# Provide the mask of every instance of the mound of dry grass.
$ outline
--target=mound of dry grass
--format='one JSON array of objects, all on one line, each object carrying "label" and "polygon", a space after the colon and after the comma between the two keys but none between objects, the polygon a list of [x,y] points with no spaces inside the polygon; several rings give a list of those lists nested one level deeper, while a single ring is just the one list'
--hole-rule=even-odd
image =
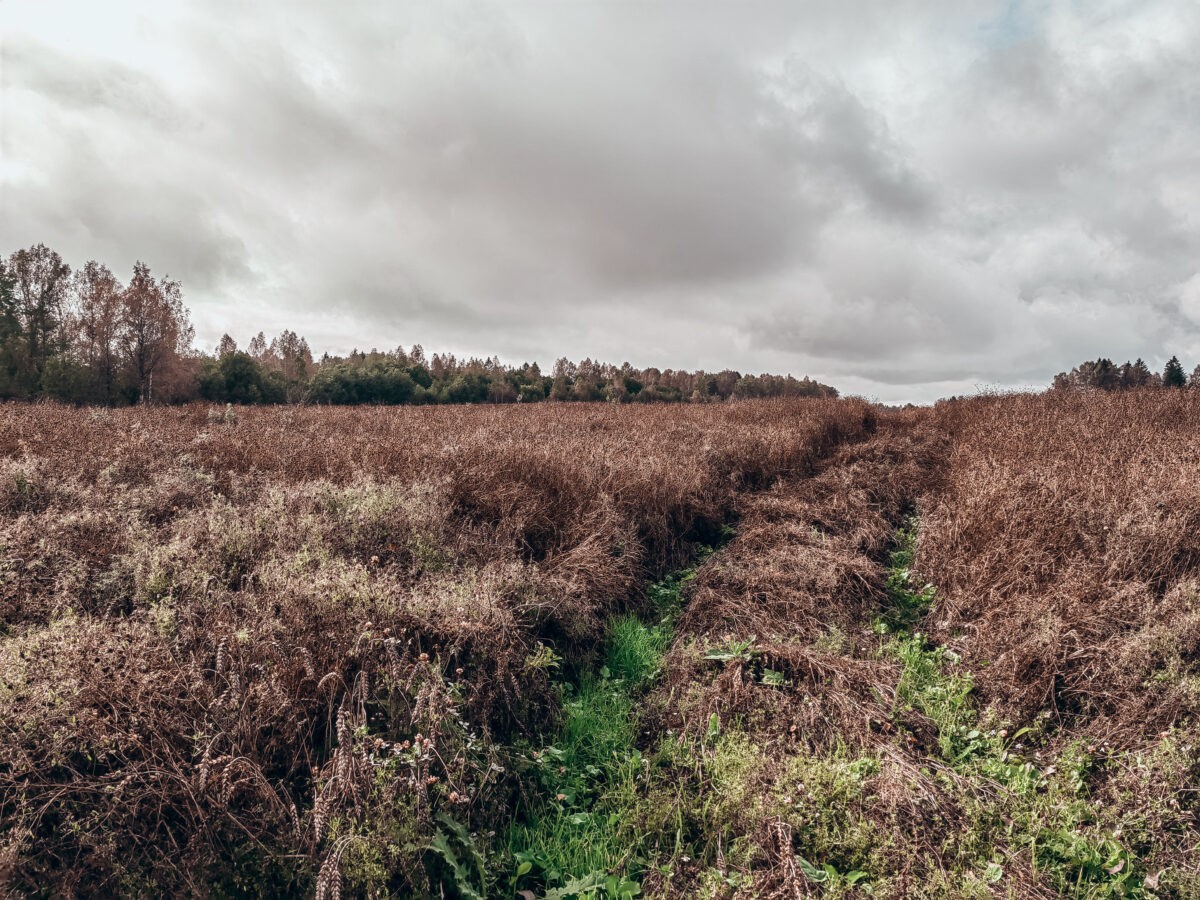
[{"label": "mound of dry grass", "polygon": [[[1190,781],[1197,771],[1196,525],[1197,401],[1185,395],[1157,393],[1143,397],[1002,397],[946,405],[936,411],[881,415],[873,438],[839,449],[810,475],[783,479],[770,490],[745,497],[738,536],[699,570],[647,719],[668,750],[656,758],[684,787],[666,801],[691,838],[692,865],[675,864],[656,888],[675,896],[784,897],[846,893],[868,883],[874,896],[1194,896],[1200,877],[1194,858],[1200,823]],[[911,545],[919,523],[919,554]]]},{"label": "mound of dry grass", "polygon": [[[692,779],[690,793],[708,799],[728,790],[726,755],[744,759],[734,784],[741,800],[705,822],[710,865],[744,870],[746,896],[798,896],[816,892],[820,870],[804,874],[796,860],[820,854],[830,864],[871,854],[877,869],[892,879],[889,895],[902,896],[909,877],[925,878],[940,865],[930,853],[961,825],[962,811],[936,760],[937,729],[926,716],[899,703],[902,664],[881,654],[871,623],[889,611],[886,557],[916,497],[935,482],[947,448],[944,439],[925,426],[920,413],[882,415],[873,438],[836,451],[811,477],[789,477],[768,491],[744,498],[737,537],[698,570],[667,666],[665,681],[652,704],[658,733],[683,735],[702,761],[683,777]],[[673,896],[702,890],[704,872],[685,873],[670,885]],[[718,845],[748,835],[736,864]],[[840,831],[844,847],[831,849],[831,833]]]},{"label": "mound of dry grass", "polygon": [[860,629],[878,609],[883,592],[880,563],[904,514],[930,480],[945,446],[911,421],[898,417],[887,421],[872,440],[843,449],[827,460],[813,477],[782,479],[772,490],[745,497],[736,540],[703,569],[681,626],[682,634],[710,637],[719,632],[760,638],[816,641],[834,628],[846,634]]}]

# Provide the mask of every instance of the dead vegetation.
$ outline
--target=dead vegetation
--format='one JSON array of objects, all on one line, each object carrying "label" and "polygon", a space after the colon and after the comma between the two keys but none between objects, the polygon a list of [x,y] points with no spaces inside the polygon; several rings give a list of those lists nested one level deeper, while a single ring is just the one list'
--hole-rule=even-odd
[{"label": "dead vegetation", "polygon": [[810,477],[783,479],[770,490],[746,497],[737,538],[698,572],[651,716],[662,734],[681,735],[695,761],[675,773],[690,784],[680,795],[711,798],[735,790],[739,801],[713,813],[712,803],[680,804],[695,831],[694,862],[660,886],[668,893],[786,897],[854,892],[867,883],[876,896],[1195,896],[1200,887],[1195,848],[1200,844],[1193,780],[1197,769],[1197,612],[1200,404],[1187,395],[1157,392],[1141,396],[994,397],[942,405],[935,411],[882,414],[874,437],[838,450]]},{"label": "dead vegetation", "polygon": [[[595,806],[608,860],[603,871],[559,873],[560,896],[624,897],[630,885],[664,896],[1199,897],[1200,779],[1200,402],[1183,391],[1140,394],[987,397],[896,413],[845,400],[684,407],[602,407],[81,411],[52,406],[0,408],[0,876],[15,893],[36,895],[511,895],[533,883],[549,889],[555,847],[509,847],[506,836],[529,810],[562,811],[521,832],[547,842]],[[690,577],[672,581],[667,615],[645,582],[679,568],[735,522],[737,534]],[[622,747],[605,775],[586,728]],[[563,721],[576,729],[569,754],[552,745]],[[627,684],[612,674],[616,659],[638,659]],[[580,805],[555,789],[582,784]],[[588,856],[588,840],[574,835],[571,853]],[[588,761],[586,772],[568,771],[571,753]]]},{"label": "dead vegetation", "polygon": [[538,651],[543,644],[575,664],[589,657],[607,612],[635,602],[644,579],[681,562],[731,516],[738,492],[811,467],[838,444],[861,437],[872,413],[854,401],[800,401],[686,408],[273,409],[212,415],[205,409],[98,411],[13,404],[0,409],[0,569],[0,813],[3,874],[12,889],[37,895],[220,894],[332,892],[345,870],[383,890],[423,894],[454,875],[448,855],[431,850],[461,827],[480,834],[501,827],[517,786],[503,753],[506,742],[553,727],[558,697]]},{"label": "dead vegetation", "polygon": [[938,641],[957,651],[993,717],[1025,728],[1045,760],[1066,749],[1086,759],[1080,787],[1093,797],[1098,819],[1146,869],[1144,887],[1159,896],[1196,896],[1200,889],[1200,811],[1195,794],[1200,699],[1200,398],[1186,391],[1151,391],[1122,394],[1049,394],[1038,397],[998,397],[941,405],[936,424],[951,435],[953,448],[943,487],[924,504],[917,568],[938,584],[939,598],[926,626]]},{"label": "dead vegetation", "polygon": [[1022,722],[1045,713],[1049,730],[1123,747],[1133,746],[1196,712],[1200,696],[1196,683],[1200,625],[1200,399],[1188,392],[1167,391],[1109,395],[1052,393],[1038,397],[1005,397],[942,405],[937,424],[954,437],[945,486],[924,505],[918,567],[938,584],[940,600],[933,633],[959,651],[977,674],[980,691],[1005,717]]},{"label": "dead vegetation", "polygon": [[[723,820],[703,823],[716,836],[748,835],[735,863],[727,851],[715,868],[750,873],[743,895],[791,897],[819,893],[819,886],[870,864],[891,878],[891,895],[905,896],[905,886],[944,870],[938,851],[963,820],[949,785],[934,775],[937,728],[918,712],[899,710],[900,662],[880,654],[872,623],[891,608],[884,560],[918,495],[935,485],[948,445],[917,413],[882,415],[874,436],[835,452],[812,477],[783,480],[772,489],[746,499],[737,537],[699,571],[657,701],[662,705],[660,729],[683,733],[707,762],[693,787],[699,795],[722,781],[723,755],[739,752],[739,740],[751,741],[755,752],[739,782],[746,796]],[[703,889],[704,870],[673,883],[671,892],[682,897]],[[831,866],[828,874],[808,860]]]}]

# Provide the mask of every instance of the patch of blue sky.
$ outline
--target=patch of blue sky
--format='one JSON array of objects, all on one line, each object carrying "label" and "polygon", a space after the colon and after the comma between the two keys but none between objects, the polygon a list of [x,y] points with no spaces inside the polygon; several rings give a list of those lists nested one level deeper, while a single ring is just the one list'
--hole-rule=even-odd
[{"label": "patch of blue sky", "polygon": [[1032,36],[1037,31],[1038,13],[1043,8],[1042,4],[1025,2],[1027,0],[1005,0],[998,14],[977,26],[976,35],[981,43],[992,49],[1001,49],[1020,42]]}]

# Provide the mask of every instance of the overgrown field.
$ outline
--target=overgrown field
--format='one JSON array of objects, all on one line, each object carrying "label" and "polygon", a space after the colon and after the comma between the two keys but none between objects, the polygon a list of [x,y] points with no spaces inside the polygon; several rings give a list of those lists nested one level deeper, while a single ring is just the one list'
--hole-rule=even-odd
[{"label": "overgrown field", "polygon": [[896,413],[846,399],[639,408],[611,406],[95,410],[19,405],[0,406],[0,886],[14,896],[907,897],[1200,897],[1200,400],[1190,391],[982,398]]}]

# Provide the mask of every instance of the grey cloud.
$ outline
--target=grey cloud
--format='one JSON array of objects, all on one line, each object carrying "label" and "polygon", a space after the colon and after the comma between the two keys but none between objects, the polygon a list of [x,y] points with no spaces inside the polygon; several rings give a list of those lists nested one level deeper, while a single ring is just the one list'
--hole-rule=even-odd
[{"label": "grey cloud", "polygon": [[765,110],[780,151],[800,164],[800,173],[811,183],[821,184],[833,202],[845,203],[847,190],[856,191],[880,213],[910,220],[926,217],[936,204],[933,188],[912,170],[881,115],[867,108],[844,84],[818,74],[800,58],[791,57],[771,85],[773,108]]},{"label": "grey cloud", "polygon": [[[982,291],[975,281],[981,272],[977,269],[959,270],[938,260],[934,254],[917,253],[874,228],[860,229],[828,249],[818,266],[824,274],[801,289],[796,297],[748,320],[746,329],[753,347],[799,352],[835,371],[886,374],[888,382],[905,383],[960,378],[980,368],[980,362],[994,356],[1006,330],[1005,295],[993,288]],[[974,294],[976,303],[963,303],[963,297]]]},{"label": "grey cloud", "polygon": [[1200,11],[1165,0],[1112,9],[1073,4],[943,3],[688,4],[260,3],[234,17],[201,3],[175,7],[130,0],[109,10],[145,27],[52,26],[33,0],[6,0],[12,23],[3,44],[0,234],[8,249],[45,240],[77,263],[94,256],[121,270],[139,258],[182,279],[202,340],[295,326],[320,350],[400,342],[552,361],[557,355],[625,357],[642,364],[803,372],[887,399],[930,399],[943,391],[1041,380],[1085,357],[1200,352],[1200,326],[1185,290],[1200,257],[1198,150]]},{"label": "grey cloud", "polygon": [[[13,249],[42,239],[26,235],[50,235],[46,242],[59,249],[70,262],[79,265],[89,258],[103,259],[116,271],[127,276],[136,258],[146,260],[155,272],[181,279],[186,288],[201,292],[216,290],[229,283],[253,277],[244,242],[217,220],[213,209],[194,193],[142,171],[143,181],[127,182],[120,168],[78,149],[73,160],[57,168],[54,198],[48,199],[39,187],[23,184],[5,186],[3,204],[5,222],[4,235]],[[86,147],[87,136],[79,134],[79,148]],[[9,213],[20,216],[9,221]]]},{"label": "grey cloud", "polygon": [[177,125],[181,117],[166,93],[152,77],[120,62],[95,58],[80,59],[44,42],[18,37],[5,39],[0,52],[2,58],[3,86],[5,90],[21,89],[34,93],[48,101],[70,109],[107,111],[122,118],[145,119],[167,128]]}]

